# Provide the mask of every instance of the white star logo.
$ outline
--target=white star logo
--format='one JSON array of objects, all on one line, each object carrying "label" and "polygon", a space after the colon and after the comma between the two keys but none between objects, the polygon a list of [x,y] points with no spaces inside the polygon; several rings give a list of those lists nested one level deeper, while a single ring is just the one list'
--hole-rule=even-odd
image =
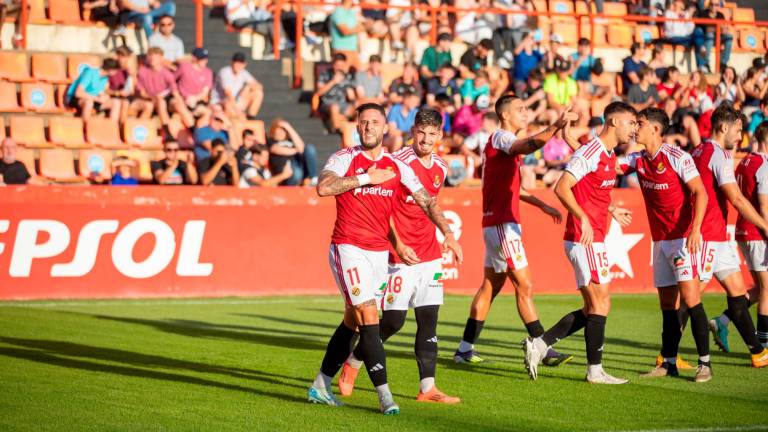
[{"label": "white star logo", "polygon": [[616,265],[631,278],[634,277],[632,265],[629,256],[629,252],[644,236],[644,234],[624,234],[620,225],[615,219],[611,218],[609,229],[605,239],[605,244],[608,255],[609,267]]}]

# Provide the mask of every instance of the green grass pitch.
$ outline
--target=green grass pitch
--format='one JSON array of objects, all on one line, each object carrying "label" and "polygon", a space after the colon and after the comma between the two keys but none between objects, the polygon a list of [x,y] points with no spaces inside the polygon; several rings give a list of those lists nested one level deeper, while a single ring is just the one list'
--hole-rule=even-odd
[{"label": "green grass pitch", "polygon": [[[403,330],[386,344],[390,386],[402,410],[400,416],[386,417],[379,415],[376,396],[364,371],[358,378],[358,387],[342,408],[307,404],[306,391],[320,365],[326,342],[341,319],[342,301],[337,297],[278,297],[242,299],[143,300],[0,303],[0,430],[141,430],[251,430],[255,431],[482,430],[568,431],[637,430],[768,430],[768,370],[751,369],[745,346],[732,328],[731,354],[720,353],[712,343],[714,379],[710,383],[694,384],[692,371],[683,371],[680,379],[641,379],[637,375],[650,369],[658,352],[661,322],[656,296],[616,295],[608,321],[604,363],[608,372],[632,380],[626,386],[595,386],[584,383],[585,359],[582,331],[557,345],[559,349],[576,355],[570,364],[556,368],[541,368],[538,381],[529,380],[522,363],[521,340],[525,335],[511,295],[498,298],[477,347],[488,362],[477,366],[454,365],[452,356],[461,335],[471,297],[448,296],[439,316],[440,355],[436,381],[441,389],[464,399],[457,407],[414,402],[418,387],[418,372],[411,348],[416,326],[411,315]],[[581,302],[577,296],[539,296],[536,301],[545,328]],[[707,295],[704,302],[710,316],[723,310],[724,295]],[[688,329],[681,345],[684,358],[696,362],[693,342]]]}]

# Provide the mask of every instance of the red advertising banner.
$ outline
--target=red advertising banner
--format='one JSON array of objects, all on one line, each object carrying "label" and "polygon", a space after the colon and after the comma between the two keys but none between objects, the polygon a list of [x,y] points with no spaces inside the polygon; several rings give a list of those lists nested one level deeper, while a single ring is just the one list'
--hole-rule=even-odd
[{"label": "red advertising banner", "polygon": [[[9,187],[0,189],[0,299],[105,298],[281,295],[294,294],[328,294],[337,292],[328,264],[328,248],[335,215],[334,198],[319,198],[313,189],[293,188],[263,189],[240,189],[225,187],[146,187]],[[632,224],[625,229],[612,222],[606,241],[613,279],[612,292],[653,292],[650,237],[641,195],[635,190],[615,190],[614,202],[635,212]],[[441,194],[441,204],[465,253],[464,265],[454,266],[450,256],[444,256],[444,278],[447,292],[472,294],[481,282],[484,250],[481,227],[481,199],[479,190],[445,189]],[[574,275],[564,255],[562,239],[564,225],[558,225],[537,209],[522,203],[524,243],[538,293],[572,293],[575,289]],[[543,200],[562,209],[551,191],[536,192]]]}]

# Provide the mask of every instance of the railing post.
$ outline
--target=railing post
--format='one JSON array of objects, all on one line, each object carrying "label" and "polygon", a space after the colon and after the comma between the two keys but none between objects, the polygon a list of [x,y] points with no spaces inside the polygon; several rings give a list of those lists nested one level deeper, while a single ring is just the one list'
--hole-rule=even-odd
[{"label": "railing post", "polygon": [[303,29],[303,6],[301,0],[295,0],[294,3],[296,10],[295,12],[296,16],[295,57],[294,62],[294,67],[293,88],[295,89],[300,87],[302,82],[302,51]]},{"label": "railing post", "polygon": [[273,26],[272,37],[273,55],[276,61],[280,59],[280,49],[279,45],[280,41],[281,18],[282,8],[282,0],[277,0],[274,2],[275,8],[273,14]]},{"label": "railing post", "polygon": [[196,47],[201,48],[203,47],[203,7],[202,0],[195,0],[195,43]]},{"label": "railing post", "polygon": [[594,45],[595,27],[594,16],[590,8],[589,12],[590,32],[590,55],[594,55],[594,49],[595,43]]},{"label": "railing post", "polygon": [[437,29],[437,8],[433,7],[432,5],[428,5],[430,9],[429,11],[430,15],[431,26],[430,33],[430,44],[436,47],[438,34]]},{"label": "railing post", "polygon": [[[21,0],[20,11],[20,32],[22,40],[20,45],[22,49],[27,49],[27,28],[29,16],[28,9],[29,4],[27,0]],[[0,23],[0,27],[1,27],[3,23]]]},{"label": "railing post", "polygon": [[[715,50],[715,71],[718,72],[720,71],[720,61],[721,51],[720,53],[721,45],[721,24],[719,20],[714,27],[716,27],[715,36],[714,46]],[[709,62],[709,58],[707,58],[707,62]],[[706,33],[705,36],[706,39]]]}]

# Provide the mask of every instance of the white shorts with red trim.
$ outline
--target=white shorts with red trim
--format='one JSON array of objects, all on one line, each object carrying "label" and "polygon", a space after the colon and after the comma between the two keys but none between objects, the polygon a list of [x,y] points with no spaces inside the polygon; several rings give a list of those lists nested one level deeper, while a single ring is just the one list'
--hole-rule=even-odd
[{"label": "white shorts with red trim", "polygon": [[653,243],[653,263],[654,285],[658,287],[676,286],[678,282],[686,281],[690,281],[698,278],[698,269],[693,264],[694,257],[687,250],[685,238],[678,239],[655,241]]},{"label": "white shorts with red trim", "polygon": [[441,259],[438,259],[413,265],[407,265],[403,263],[391,264],[389,268],[389,276],[386,292],[381,300],[380,306],[383,311],[394,310],[406,310],[424,306],[443,305],[442,266]]},{"label": "white shorts with red trim", "polygon": [[762,272],[768,271],[768,242],[761,240],[756,240],[752,241],[739,241],[738,245],[745,258],[749,271]]},{"label": "white shorts with red trim", "polygon": [[483,228],[483,232],[485,247],[485,253],[484,266],[493,268],[495,273],[502,273],[507,271],[507,269],[517,270],[522,269],[528,266],[525,250],[523,247],[521,225],[513,223],[507,223]]},{"label": "white shorts with red trim", "polygon": [[337,286],[348,304],[355,306],[371,300],[376,300],[377,294],[386,288],[389,251],[368,251],[349,244],[335,244],[331,243],[329,254],[329,261]]},{"label": "white shorts with red trim", "polygon": [[587,247],[582,244],[565,240],[564,244],[566,256],[570,261],[574,271],[578,288],[583,288],[588,286],[591,282],[597,284],[605,284],[611,282],[608,259],[606,249],[604,243],[593,243]]},{"label": "white shorts with red trim", "polygon": [[704,241],[699,256],[694,258],[694,264],[699,266],[700,281],[708,281],[712,279],[713,274],[720,280],[724,279],[732,273],[740,271],[740,262],[736,248],[731,242],[724,242]]}]

